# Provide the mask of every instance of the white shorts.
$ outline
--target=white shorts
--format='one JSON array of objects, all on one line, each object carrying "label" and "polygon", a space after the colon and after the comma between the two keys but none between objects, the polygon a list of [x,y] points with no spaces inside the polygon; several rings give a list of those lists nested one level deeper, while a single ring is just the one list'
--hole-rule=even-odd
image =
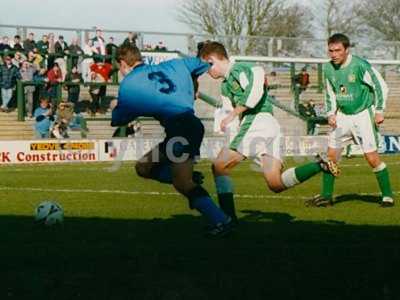
[{"label": "white shorts", "polygon": [[258,113],[257,115],[246,115],[241,122],[239,131],[235,136],[230,144],[230,149],[238,152],[247,158],[250,158],[261,165],[261,157],[265,154],[281,161],[281,131],[280,126],[276,119],[269,113]]},{"label": "white shorts", "polygon": [[361,112],[353,115],[347,115],[340,112],[337,113],[336,120],[337,127],[329,132],[329,141],[328,143],[330,148],[340,149],[352,141],[360,146],[363,152],[366,153],[377,151],[379,146],[379,133],[376,125],[375,124],[373,109],[371,107]]}]

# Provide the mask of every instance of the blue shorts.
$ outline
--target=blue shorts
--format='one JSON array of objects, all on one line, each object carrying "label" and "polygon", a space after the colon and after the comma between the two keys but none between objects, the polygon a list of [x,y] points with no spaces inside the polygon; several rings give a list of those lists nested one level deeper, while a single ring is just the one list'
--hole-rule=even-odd
[{"label": "blue shorts", "polygon": [[166,137],[159,145],[160,152],[171,162],[180,162],[184,159],[183,155],[188,158],[193,159],[200,156],[200,149],[204,134],[204,127],[199,118],[198,118],[192,113],[184,113],[164,121],[162,124],[165,129]]}]

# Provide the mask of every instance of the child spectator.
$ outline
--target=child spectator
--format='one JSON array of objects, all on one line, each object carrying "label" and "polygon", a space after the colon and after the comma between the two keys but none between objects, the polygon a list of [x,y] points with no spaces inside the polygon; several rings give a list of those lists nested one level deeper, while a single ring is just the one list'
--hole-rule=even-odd
[{"label": "child spectator", "polygon": [[2,98],[2,106],[0,107],[0,111],[4,111],[8,112],[8,104],[12,98],[13,90],[16,85],[16,80],[21,79],[21,75],[18,68],[14,64],[13,66],[11,58],[8,54],[4,59],[4,64],[0,66],[0,83]]},{"label": "child spectator", "polygon": [[52,135],[57,138],[68,138],[68,127],[73,119],[74,117],[74,104],[65,100],[63,100],[63,101],[59,103],[57,111],[57,119],[55,123],[54,124],[52,131]]},{"label": "child spectator", "polygon": [[39,107],[36,108],[34,112],[34,117],[36,122],[35,125],[35,129],[36,137],[39,138],[49,138],[50,136],[50,128],[54,120],[52,109],[48,99],[46,98],[41,98],[40,102]]}]

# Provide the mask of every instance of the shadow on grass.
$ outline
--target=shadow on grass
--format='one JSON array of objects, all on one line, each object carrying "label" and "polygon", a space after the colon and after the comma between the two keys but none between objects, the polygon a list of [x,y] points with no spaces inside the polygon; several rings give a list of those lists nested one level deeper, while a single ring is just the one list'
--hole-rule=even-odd
[{"label": "shadow on grass", "polygon": [[335,198],[334,203],[335,205],[343,202],[352,201],[359,201],[369,203],[376,203],[377,205],[380,203],[381,199],[381,197],[372,195],[368,195],[350,194],[344,194],[346,195],[341,195]]},{"label": "shadow on grass", "polygon": [[399,299],[400,293],[400,231],[400,227],[364,226],[297,221],[288,213],[271,213],[247,210],[234,234],[221,240],[209,240],[201,236],[200,229],[202,225],[200,218],[189,215],[176,215],[168,219],[145,220],[92,218],[66,218],[65,225],[59,228],[48,228],[34,227],[30,217],[0,216],[0,234],[1,238],[0,299],[189,299]]}]

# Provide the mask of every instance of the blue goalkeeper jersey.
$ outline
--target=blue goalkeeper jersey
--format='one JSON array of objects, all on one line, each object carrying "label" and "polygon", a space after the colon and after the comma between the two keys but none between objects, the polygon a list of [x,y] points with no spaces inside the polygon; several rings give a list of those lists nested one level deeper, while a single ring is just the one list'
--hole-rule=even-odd
[{"label": "blue goalkeeper jersey", "polygon": [[118,104],[114,109],[112,113],[112,126],[118,126],[125,125],[134,119],[140,116],[154,117],[162,123],[167,120],[177,115],[184,113],[194,113],[193,109],[194,103],[194,87],[192,78],[201,75],[209,69],[210,65],[193,56],[187,58],[170,60],[156,65],[149,65],[143,64],[135,67],[122,81],[119,89]]}]

